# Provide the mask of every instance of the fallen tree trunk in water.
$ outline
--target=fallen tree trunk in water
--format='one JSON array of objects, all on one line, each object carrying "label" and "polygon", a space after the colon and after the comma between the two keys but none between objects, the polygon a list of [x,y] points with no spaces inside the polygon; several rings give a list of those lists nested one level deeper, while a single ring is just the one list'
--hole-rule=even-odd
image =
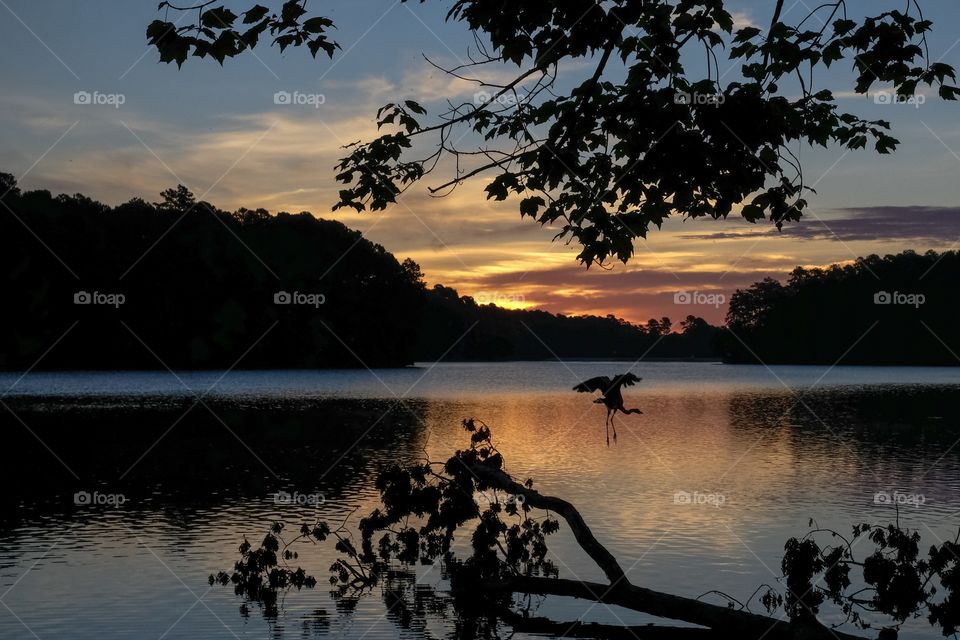
[{"label": "fallen tree trunk in water", "polygon": [[803,625],[748,612],[703,602],[698,600],[664,593],[636,586],[626,582],[613,586],[608,584],[566,579],[517,576],[506,581],[486,583],[486,588],[518,593],[572,597],[610,605],[616,605],[632,610],[664,618],[691,623],[744,640],[761,638],[799,640],[804,639],[863,640],[863,637],[848,634],[819,625]]},{"label": "fallen tree trunk in water", "polygon": [[802,623],[786,621],[636,586],[630,582],[612,554],[598,541],[576,508],[566,500],[542,494],[517,482],[506,472],[478,464],[470,468],[475,477],[487,488],[498,489],[523,498],[529,506],[554,512],[563,517],[577,542],[603,572],[610,583],[605,584],[566,579],[516,576],[505,581],[486,584],[489,589],[521,593],[572,597],[625,608],[660,617],[695,624],[725,635],[745,640],[863,640],[863,636],[855,636],[831,629],[816,622]]},{"label": "fallen tree trunk in water", "polygon": [[651,624],[647,625],[621,626],[582,622],[578,620],[570,622],[558,622],[548,618],[538,617],[526,617],[508,609],[500,613],[500,618],[514,630],[523,633],[550,635],[562,638],[591,638],[603,640],[719,640],[726,636],[710,629],[693,627],[677,627]]}]

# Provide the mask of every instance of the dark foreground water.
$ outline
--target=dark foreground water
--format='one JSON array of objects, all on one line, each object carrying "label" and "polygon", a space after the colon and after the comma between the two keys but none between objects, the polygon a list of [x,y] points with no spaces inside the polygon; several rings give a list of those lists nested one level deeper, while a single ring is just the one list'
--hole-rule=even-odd
[{"label": "dark foreground water", "polygon": [[[318,588],[287,594],[274,621],[224,587],[208,587],[207,575],[232,566],[242,537],[260,540],[272,521],[338,520],[376,505],[373,478],[384,465],[428,456],[441,460],[467,442],[459,422],[470,415],[488,422],[514,476],[535,478],[542,491],[567,498],[578,506],[598,537],[622,561],[633,583],[693,597],[715,588],[744,600],[762,583],[776,584],[784,540],[807,531],[809,522],[846,531],[855,521],[888,522],[897,514],[882,497],[897,491],[910,499],[900,510],[900,523],[920,530],[926,545],[955,535],[960,521],[960,369],[765,367],[654,363],[633,367],[645,382],[624,392],[628,403],[645,411],[619,420],[616,446],[604,444],[603,409],[568,389],[582,378],[625,370],[623,363],[567,363],[455,364],[375,372],[32,373],[0,375],[0,436],[3,442],[0,536],[0,638],[380,638],[441,638],[456,634],[457,622],[438,611],[415,617],[387,604],[380,591],[358,601],[330,599],[324,578],[336,552],[325,546],[301,548],[300,563],[320,579]],[[639,624],[651,619],[621,609],[550,598],[538,610],[557,619]],[[600,574],[562,529],[550,546],[562,576],[600,580]],[[440,568],[420,569],[420,585],[444,587]],[[277,503],[277,492],[314,499],[322,504]],[[921,623],[909,626],[903,637],[938,637]]]}]

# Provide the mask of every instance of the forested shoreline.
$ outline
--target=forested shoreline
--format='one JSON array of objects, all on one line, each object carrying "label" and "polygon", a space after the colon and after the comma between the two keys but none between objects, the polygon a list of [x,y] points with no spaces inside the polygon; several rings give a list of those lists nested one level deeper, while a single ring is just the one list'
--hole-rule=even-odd
[{"label": "forested shoreline", "polygon": [[339,222],[319,219],[308,213],[273,215],[263,209],[228,212],[198,200],[184,187],[166,190],[156,204],[137,198],[113,208],[81,195],[54,195],[44,190],[22,192],[8,173],[0,177],[4,215],[0,216],[0,260],[4,275],[6,313],[0,316],[0,368],[7,370],[46,369],[165,369],[393,367],[434,360],[531,360],[563,358],[712,358],[717,328],[691,316],[674,326],[668,318],[637,326],[615,317],[569,316],[484,305],[441,285],[426,287],[419,266],[410,259],[402,260]]},{"label": "forested shoreline", "polygon": [[419,266],[411,259],[402,260],[339,222],[320,219],[307,212],[272,214],[263,209],[228,212],[199,201],[184,187],[166,190],[156,204],[137,198],[113,208],[81,195],[53,195],[45,190],[22,192],[10,174],[0,174],[3,214],[0,221],[5,310],[0,319],[0,369],[159,369],[397,367],[420,361],[487,361],[595,358],[624,359],[721,359],[726,363],[893,365],[957,365],[960,348],[953,322],[960,310],[956,293],[960,261],[957,252],[871,256],[823,269],[796,268],[782,283],[770,277],[732,295],[725,327],[716,327],[697,317],[652,319],[642,325],[609,316],[569,316],[538,310],[511,310],[477,301],[443,285],[426,286]]},{"label": "forested shoreline", "polygon": [[960,362],[960,335],[957,330],[957,318],[960,311],[957,284],[960,279],[960,255],[955,251],[917,253],[909,250],[895,255],[862,257],[848,264],[812,269],[796,268],[784,282],[768,278],[734,294],[731,299],[724,332],[719,345],[724,361],[729,363],[957,366]]}]

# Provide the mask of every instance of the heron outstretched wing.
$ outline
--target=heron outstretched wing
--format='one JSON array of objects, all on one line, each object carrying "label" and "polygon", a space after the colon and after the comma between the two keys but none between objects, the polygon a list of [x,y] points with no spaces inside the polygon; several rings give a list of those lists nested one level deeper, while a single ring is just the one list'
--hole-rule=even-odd
[{"label": "heron outstretched wing", "polygon": [[618,386],[632,386],[641,381],[642,379],[633,374],[628,372],[629,373],[622,374],[615,377],[615,384]]},{"label": "heron outstretched wing", "polygon": [[598,391],[605,393],[610,389],[614,382],[609,378],[605,376],[598,376],[584,381],[573,387],[573,390],[580,392],[589,392]]}]

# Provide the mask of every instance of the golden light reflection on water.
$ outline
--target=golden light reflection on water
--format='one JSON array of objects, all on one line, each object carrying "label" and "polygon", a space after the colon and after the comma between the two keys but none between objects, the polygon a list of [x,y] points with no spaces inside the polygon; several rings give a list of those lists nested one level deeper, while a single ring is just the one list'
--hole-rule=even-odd
[{"label": "golden light reflection on water", "polygon": [[[907,454],[883,470],[875,466],[879,450],[875,443],[847,441],[836,432],[845,425],[829,426],[785,393],[771,397],[690,390],[627,394],[627,406],[640,405],[644,415],[617,416],[618,440],[607,448],[604,435],[604,410],[585,395],[505,396],[500,399],[428,404],[423,421],[430,427],[426,449],[437,459],[466,444],[466,434],[453,426],[469,415],[484,420],[491,428],[510,472],[519,479],[533,477],[541,491],[569,499],[579,508],[600,539],[637,574],[641,583],[652,575],[668,581],[681,592],[694,593],[706,572],[728,587],[745,587],[735,576],[771,579],[767,567],[777,569],[782,545],[789,536],[805,533],[809,518],[846,530],[855,522],[890,516],[872,503],[874,491],[892,484],[907,486],[916,481],[916,465]],[[560,536],[558,547],[573,573],[599,577],[568,537]]]},{"label": "golden light reflection on water", "polygon": [[[874,492],[895,487],[922,491],[929,498],[923,508],[901,513],[902,523],[944,536],[955,531],[960,485],[960,460],[953,454],[933,465],[957,437],[956,391],[932,392],[912,400],[912,392],[853,388],[809,393],[800,400],[790,392],[720,384],[656,385],[652,379],[624,393],[627,407],[639,406],[645,414],[617,417],[618,442],[605,446],[603,409],[587,394],[551,391],[469,394],[409,400],[382,419],[386,402],[360,403],[351,422],[316,423],[285,414],[283,425],[321,443],[315,484],[282,487],[287,490],[322,491],[328,499],[318,510],[274,504],[266,487],[263,494],[208,502],[197,508],[146,508],[77,517],[75,511],[59,516],[67,526],[52,529],[46,523],[26,528],[7,539],[2,560],[40,564],[9,596],[14,610],[32,610],[42,638],[77,632],[83,638],[110,624],[140,624],[159,635],[171,622],[154,603],[185,611],[194,601],[165,566],[202,594],[208,573],[232,565],[240,539],[259,540],[274,519],[295,523],[319,517],[336,523],[355,510],[354,520],[378,506],[373,480],[380,468],[428,456],[441,461],[469,441],[459,422],[470,416],[487,422],[512,474],[521,481],[532,476],[538,490],[570,500],[581,511],[597,538],[615,554],[634,583],[692,597],[714,588],[743,599],[763,583],[775,583],[784,541],[807,531],[809,518],[842,531],[857,521],[891,521],[894,512],[873,502]],[[370,628],[370,637],[393,637],[396,632],[377,597],[360,602],[352,621],[339,619],[324,589],[290,594],[285,603],[288,627],[320,607],[331,612],[335,637],[357,637]],[[549,544],[562,576],[603,579],[563,527]],[[236,616],[237,601],[229,588],[212,591],[207,601],[228,626],[265,632],[264,621]],[[321,545],[301,548],[300,563],[322,580],[336,552]],[[539,612],[562,620],[578,618],[590,605],[553,599]],[[506,377],[506,369],[465,365],[473,377]],[[105,604],[112,621],[82,617],[94,605]],[[619,623],[607,610],[595,606],[585,619]],[[284,456],[306,457],[295,438]],[[425,582],[443,585],[436,568],[425,575]],[[21,572],[3,573],[0,586],[9,586]],[[620,619],[631,624],[646,621],[617,612]],[[318,477],[343,455],[335,473]],[[450,379],[456,373],[439,367],[436,374]],[[205,620],[187,620],[192,628],[204,628]],[[49,551],[65,530],[69,538]],[[536,372],[526,367],[527,382]],[[80,618],[90,627],[75,628]]]}]

